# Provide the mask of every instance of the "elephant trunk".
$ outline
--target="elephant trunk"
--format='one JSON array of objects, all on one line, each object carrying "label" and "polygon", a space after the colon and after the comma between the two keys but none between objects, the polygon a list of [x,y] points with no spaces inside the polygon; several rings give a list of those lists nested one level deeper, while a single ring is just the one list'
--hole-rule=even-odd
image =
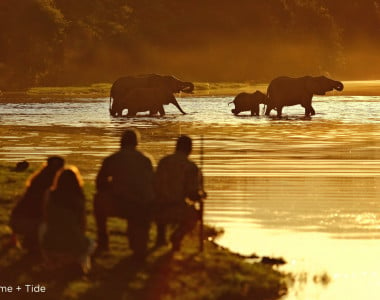
[{"label": "elephant trunk", "polygon": [[180,89],[183,92],[188,93],[192,93],[194,89],[194,84],[190,82],[183,82]]},{"label": "elephant trunk", "polygon": [[170,102],[174,105],[175,105],[182,114],[186,114],[187,113],[183,111],[179,104],[176,100],[177,99],[175,99]]},{"label": "elephant trunk", "polygon": [[336,81],[336,84],[334,88],[338,91],[342,91],[344,88],[344,86],[342,82]]}]

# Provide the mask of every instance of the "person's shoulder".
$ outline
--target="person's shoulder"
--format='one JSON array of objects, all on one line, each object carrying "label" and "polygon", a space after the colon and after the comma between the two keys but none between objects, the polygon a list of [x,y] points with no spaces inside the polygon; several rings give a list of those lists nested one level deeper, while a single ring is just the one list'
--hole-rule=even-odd
[{"label": "person's shoulder", "polygon": [[189,166],[190,167],[197,170],[199,169],[196,163],[193,161],[189,159],[188,158],[187,162]]},{"label": "person's shoulder", "polygon": [[113,153],[113,154],[106,156],[103,160],[102,165],[105,166],[106,166],[112,163],[113,160],[114,162],[116,155],[116,153]]},{"label": "person's shoulder", "polygon": [[119,155],[120,157],[121,151],[118,151],[116,152],[115,152],[109,155],[104,158],[104,161],[107,161],[117,158]]},{"label": "person's shoulder", "polygon": [[154,160],[151,154],[142,151],[136,150],[136,153],[143,161],[148,162],[151,164],[155,163],[154,162]]},{"label": "person's shoulder", "polygon": [[174,154],[169,154],[165,156],[160,159],[158,164],[161,165],[159,164],[164,164],[174,160],[176,160],[176,155]]}]

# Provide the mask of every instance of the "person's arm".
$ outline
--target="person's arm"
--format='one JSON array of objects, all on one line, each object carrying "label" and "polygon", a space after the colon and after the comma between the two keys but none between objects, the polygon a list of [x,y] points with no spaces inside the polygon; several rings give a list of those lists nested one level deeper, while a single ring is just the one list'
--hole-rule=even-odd
[{"label": "person's arm", "polygon": [[109,176],[110,178],[108,167],[107,160],[104,160],[102,165],[97,175],[96,180],[96,188],[98,192],[101,191],[103,191],[109,189],[110,182],[109,181]]},{"label": "person's arm", "polygon": [[153,164],[151,158],[147,158],[146,168],[146,172],[145,177],[147,185],[146,188],[146,200],[147,202],[151,202],[154,201],[154,180],[155,182]]},{"label": "person's arm", "polygon": [[194,164],[190,165],[187,171],[186,181],[185,183],[186,187],[186,191],[187,197],[191,200],[195,201],[199,201],[204,198],[205,193],[203,187],[203,177],[202,173],[198,167]]},{"label": "person's arm", "polygon": [[199,176],[198,174],[199,182],[199,192],[202,199],[203,199],[207,198],[207,193],[204,188],[204,179],[202,171],[199,168],[198,170]]}]

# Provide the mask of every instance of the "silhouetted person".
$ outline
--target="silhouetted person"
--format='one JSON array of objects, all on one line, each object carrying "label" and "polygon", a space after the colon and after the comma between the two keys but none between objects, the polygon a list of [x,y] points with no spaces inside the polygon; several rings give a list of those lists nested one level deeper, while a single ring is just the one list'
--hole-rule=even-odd
[{"label": "silhouetted person", "polygon": [[26,184],[27,188],[24,194],[11,213],[10,222],[10,226],[14,234],[22,236],[23,242],[23,246],[31,253],[38,253],[39,251],[38,231],[43,219],[44,205],[44,195],[52,184],[57,171],[63,167],[64,163],[64,159],[58,156],[53,156],[47,159],[47,163],[39,170],[32,175],[28,180]]},{"label": "silhouetted person", "polygon": [[128,226],[127,229],[127,236],[129,240],[129,244],[133,252],[136,259],[144,259],[146,254],[150,226],[151,216],[150,212],[153,200],[153,169],[151,160],[141,152],[136,149],[138,144],[139,136],[138,132],[133,130],[126,130],[121,137],[121,147],[119,151],[111,155],[104,160],[96,179],[97,194],[94,199],[94,211],[97,225],[98,245],[98,251],[109,249],[109,239],[106,226],[107,216],[113,216],[126,217]]},{"label": "silhouetted person", "polygon": [[90,268],[90,256],[94,248],[94,243],[85,235],[86,227],[86,222],[85,197],[82,188],[82,181],[77,167],[69,167],[58,173],[54,184],[51,189],[51,191],[47,193],[46,200],[45,223],[42,227],[41,238],[41,243],[43,251],[47,258],[56,259],[62,255],[73,259],[79,263],[84,273],[88,272]]},{"label": "silhouetted person", "polygon": [[170,238],[172,245],[172,250],[177,252],[180,248],[181,242],[185,235],[193,229],[199,217],[199,213],[195,208],[194,204],[207,196],[203,189],[203,179],[201,171],[194,162],[188,158],[192,150],[192,141],[190,137],[183,135],[177,139],[175,152],[161,159],[158,165],[155,177],[157,234],[156,246],[166,244],[166,225],[170,223],[175,224],[176,227]]}]

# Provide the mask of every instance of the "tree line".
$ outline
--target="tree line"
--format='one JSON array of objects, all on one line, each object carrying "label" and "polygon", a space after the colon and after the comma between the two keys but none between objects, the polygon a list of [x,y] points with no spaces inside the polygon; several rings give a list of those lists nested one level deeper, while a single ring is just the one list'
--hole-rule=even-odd
[{"label": "tree line", "polygon": [[87,84],[97,82],[111,82],[121,75],[153,72],[171,74],[191,80],[206,81],[266,81],[278,75],[331,74],[345,78],[366,79],[380,77],[380,60],[375,53],[380,44],[380,0],[254,0],[225,1],[219,0],[163,0],[159,1],[133,0],[0,0],[0,90],[20,89],[35,86]]}]

